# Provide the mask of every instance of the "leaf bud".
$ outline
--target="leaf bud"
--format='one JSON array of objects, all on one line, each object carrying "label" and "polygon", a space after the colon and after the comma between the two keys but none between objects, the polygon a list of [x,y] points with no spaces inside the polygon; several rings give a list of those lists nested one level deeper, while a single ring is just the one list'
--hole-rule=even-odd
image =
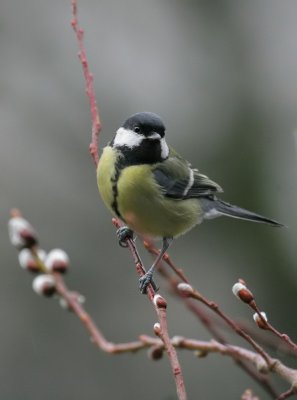
[{"label": "leaf bud", "polygon": [[248,304],[252,302],[254,299],[254,297],[252,293],[243,283],[239,282],[238,282],[233,285],[232,290],[233,294],[242,301]]},{"label": "leaf bud", "polygon": [[156,307],[159,308],[164,308],[166,309],[167,308],[167,304],[166,300],[160,295],[158,294],[154,296],[153,301]]},{"label": "leaf bud", "polygon": [[34,279],[32,285],[33,289],[37,294],[47,296],[45,297],[50,297],[54,294],[56,290],[55,285],[55,281],[53,276],[46,274],[41,274]]},{"label": "leaf bud", "polygon": [[193,287],[189,284],[184,282],[182,282],[177,285],[177,288],[182,296],[187,297],[191,296],[194,292],[194,291]]},{"label": "leaf bud", "polygon": [[267,324],[268,320],[267,316],[265,312],[261,312],[260,315],[261,313],[262,319],[258,313],[254,313],[253,316],[253,318],[255,322],[260,329],[267,329]]},{"label": "leaf bud", "polygon": [[65,251],[60,249],[52,249],[48,254],[45,260],[45,264],[46,268],[49,272],[56,272],[65,273],[67,270],[69,266],[69,258]]},{"label": "leaf bud", "polygon": [[158,336],[161,334],[161,328],[160,323],[156,322],[158,323],[155,323],[153,327],[155,335]]},{"label": "leaf bud", "polygon": [[29,222],[20,216],[15,216],[9,220],[8,225],[9,238],[13,246],[17,247],[19,249],[26,248],[30,248],[38,243],[37,236],[35,231]]},{"label": "leaf bud", "polygon": [[[40,268],[37,260],[32,253],[30,249],[24,248],[19,252],[19,256],[18,257],[21,268],[25,269],[31,272],[37,273],[40,272]],[[43,249],[38,249],[37,252],[37,256],[43,263],[46,257],[46,253]]]}]

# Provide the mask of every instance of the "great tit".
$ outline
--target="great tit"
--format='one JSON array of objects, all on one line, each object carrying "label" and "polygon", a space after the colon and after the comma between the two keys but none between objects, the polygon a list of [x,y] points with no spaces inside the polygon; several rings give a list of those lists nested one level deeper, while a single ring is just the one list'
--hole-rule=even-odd
[{"label": "great tit", "polygon": [[166,144],[165,137],[165,125],[159,116],[150,112],[141,112],[130,116],[118,130],[113,138],[104,149],[98,165],[97,174],[98,188],[105,205],[114,215],[122,220],[131,230],[122,229],[119,235],[133,231],[145,237],[164,239],[162,249],[152,266],[140,280],[140,289],[142,293],[146,293],[148,284],[154,284],[152,278],[155,267],[162,258],[174,238],[182,235],[204,220],[218,217],[223,215],[236,218],[269,224],[275,226],[283,226],[280,223],[218,199],[215,195],[223,191],[219,185],[195,169],[173,149]]}]

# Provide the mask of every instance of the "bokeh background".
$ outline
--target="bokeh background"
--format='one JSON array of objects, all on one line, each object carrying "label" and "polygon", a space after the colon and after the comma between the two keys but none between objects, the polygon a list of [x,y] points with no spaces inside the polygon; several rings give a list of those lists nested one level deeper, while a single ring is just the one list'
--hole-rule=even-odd
[{"label": "bokeh background", "polygon": [[[273,324],[297,339],[296,302],[296,212],[297,42],[296,1],[244,0],[205,1],[85,0],[79,3],[80,20],[86,31],[85,41],[91,69],[95,76],[95,85],[103,126],[100,144],[106,143],[126,117],[137,111],[150,110],[161,115],[167,125],[167,140],[198,168],[223,186],[225,199],[283,222],[288,228],[280,229],[228,219],[207,222],[176,242],[170,252],[177,264],[183,266],[192,283],[205,294],[216,301],[235,318],[251,320],[251,312],[231,295],[231,285],[240,277],[246,279]],[[0,240],[1,261],[0,302],[1,323],[0,358],[0,397],[7,400],[42,399],[152,399],[171,400],[175,398],[175,388],[166,357],[157,363],[148,360],[144,351],[134,355],[110,356],[95,349],[76,317],[59,309],[57,301],[37,297],[31,289],[32,277],[19,269],[16,252],[8,242],[6,226],[10,208],[17,206],[38,230],[44,249],[63,247],[71,256],[72,268],[66,283],[86,296],[88,309],[109,340],[122,342],[132,340],[142,333],[151,333],[156,317],[147,299],[139,294],[137,279],[129,253],[118,247],[114,229],[97,193],[94,167],[88,153],[91,122],[75,37],[70,27],[70,1],[9,0],[0,4],[0,169],[1,183]],[[252,387],[264,400],[268,396],[228,359],[215,355],[199,360],[187,351],[180,355],[190,399],[239,399],[245,388]],[[192,315],[177,301],[168,294],[170,333],[204,339],[211,337]],[[158,277],[161,293],[165,293],[166,284]],[[142,251],[145,262],[150,264],[150,258]],[[287,360],[290,366],[296,366],[296,360]],[[232,336],[232,342],[244,344]],[[279,390],[287,387],[279,383]]]}]

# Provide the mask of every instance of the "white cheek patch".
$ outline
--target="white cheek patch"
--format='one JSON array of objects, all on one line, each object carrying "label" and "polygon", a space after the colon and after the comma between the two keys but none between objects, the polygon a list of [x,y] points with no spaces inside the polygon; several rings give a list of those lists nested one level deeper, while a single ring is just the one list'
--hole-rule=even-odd
[{"label": "white cheek patch", "polygon": [[169,149],[167,144],[164,138],[162,138],[160,142],[161,146],[161,158],[164,160],[168,158],[169,154]]},{"label": "white cheek patch", "polygon": [[117,130],[113,145],[116,147],[126,146],[130,148],[131,149],[135,147],[139,146],[144,139],[144,136],[131,130],[126,129],[122,127]]}]

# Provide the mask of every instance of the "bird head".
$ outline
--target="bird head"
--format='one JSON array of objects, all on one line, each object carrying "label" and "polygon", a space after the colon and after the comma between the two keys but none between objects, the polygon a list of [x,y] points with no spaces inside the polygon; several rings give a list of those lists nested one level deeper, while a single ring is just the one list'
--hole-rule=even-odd
[{"label": "bird head", "polygon": [[163,122],[159,116],[150,112],[140,112],[129,117],[117,131],[110,145],[120,150],[123,154],[131,159],[131,163],[139,164],[152,163],[163,161],[168,158],[169,153],[169,149],[164,138],[165,134],[165,127]]}]

